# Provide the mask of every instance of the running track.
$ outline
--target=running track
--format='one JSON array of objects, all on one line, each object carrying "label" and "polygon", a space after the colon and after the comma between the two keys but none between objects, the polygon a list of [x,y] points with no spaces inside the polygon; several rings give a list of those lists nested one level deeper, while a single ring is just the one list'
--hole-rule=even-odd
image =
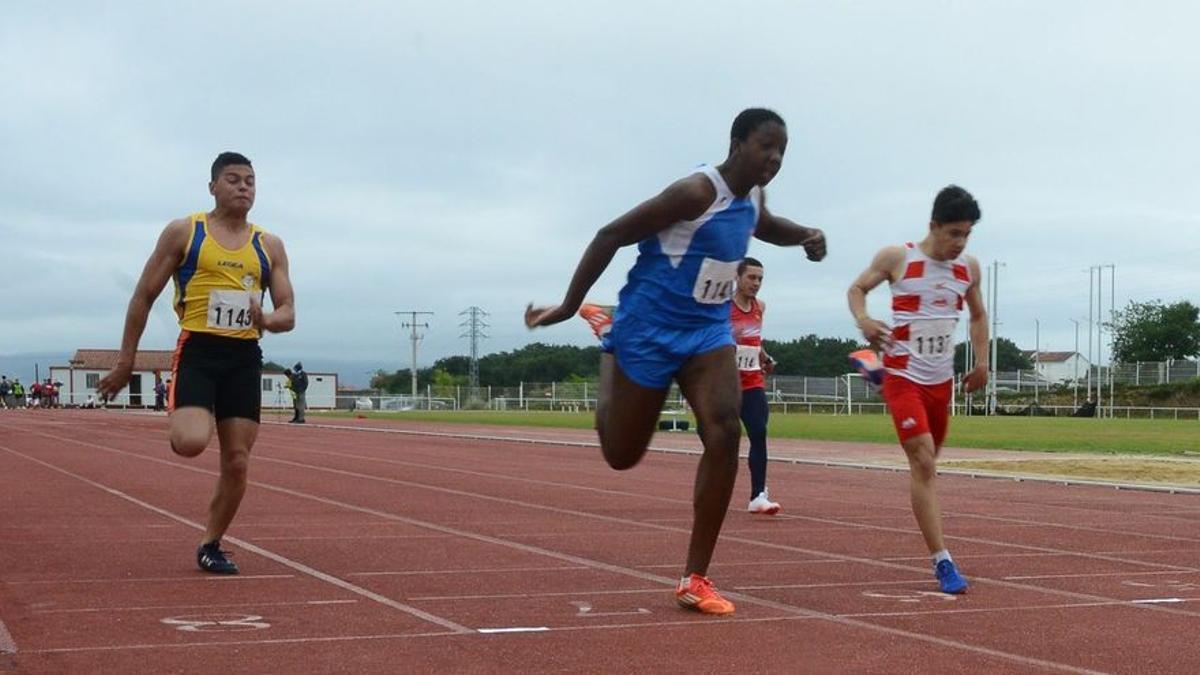
[{"label": "running track", "polygon": [[[594,447],[551,440],[535,443],[455,436],[455,426],[428,435],[426,426],[367,428],[350,421],[304,427],[264,424],[251,469],[252,484],[226,543],[243,569],[238,577],[212,577],[195,569],[194,550],[215,475],[216,451],[185,461],[166,450],[164,418],[103,412],[55,411],[0,414],[0,672],[334,671],[369,672],[681,672],[962,672],[1200,672],[1200,496],[944,476],[940,485],[950,546],[973,586],[958,598],[937,594],[908,505],[906,476],[895,472],[779,463],[770,467],[771,494],[785,505],[781,517],[765,518],[744,514],[744,467],[710,575],[739,606],[733,618],[704,617],[675,607],[670,591],[685,553],[695,456],[654,452],[629,473],[609,470]],[[522,429],[504,429],[492,434],[522,437]]]}]

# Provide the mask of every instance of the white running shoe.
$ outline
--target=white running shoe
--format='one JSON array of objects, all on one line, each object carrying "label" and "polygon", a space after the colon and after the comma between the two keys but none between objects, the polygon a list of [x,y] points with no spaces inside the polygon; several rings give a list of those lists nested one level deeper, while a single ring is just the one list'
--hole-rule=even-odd
[{"label": "white running shoe", "polygon": [[780,504],[770,501],[767,491],[765,490],[749,502],[748,509],[750,513],[765,515],[774,515],[780,511]]}]

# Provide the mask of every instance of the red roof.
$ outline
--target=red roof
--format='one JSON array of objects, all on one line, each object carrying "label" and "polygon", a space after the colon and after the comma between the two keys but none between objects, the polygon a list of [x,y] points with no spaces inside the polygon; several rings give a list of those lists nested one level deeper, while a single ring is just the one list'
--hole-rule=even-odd
[{"label": "red roof", "polygon": [[1072,351],[1052,352],[1042,351],[1039,356],[1037,352],[1032,350],[1028,350],[1021,352],[1031,360],[1036,360],[1040,362],[1065,362],[1071,359],[1077,353]]},{"label": "red roof", "polygon": [[[110,370],[115,366],[119,350],[81,349],[75,352],[71,365],[76,368],[94,370]],[[134,366],[133,370],[145,372],[150,371],[171,371],[173,352],[169,350],[139,350],[135,356]]]}]

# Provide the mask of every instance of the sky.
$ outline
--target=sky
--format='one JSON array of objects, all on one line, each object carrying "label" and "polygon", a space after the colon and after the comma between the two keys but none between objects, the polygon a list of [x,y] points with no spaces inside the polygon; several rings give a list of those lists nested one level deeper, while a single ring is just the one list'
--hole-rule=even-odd
[{"label": "sky", "polygon": [[[984,212],[968,248],[985,266],[999,260],[998,333],[1029,349],[1071,350],[1078,320],[1085,355],[1090,265],[1115,265],[1117,308],[1130,302],[1200,300],[1200,87],[1200,52],[1194,39],[1200,6],[1190,2],[1030,1],[665,2],[657,0],[582,2],[73,2],[5,4],[0,35],[0,262],[9,273],[0,296],[0,355],[118,347],[129,295],[161,228],[172,219],[211,208],[207,170],[218,151],[237,150],[253,159],[259,187],[252,219],[285,241],[296,291],[297,329],[263,339],[266,358],[353,361],[360,369],[408,367],[411,352],[397,310],[432,310],[418,365],[469,351],[460,312],[475,305],[490,313],[483,354],[533,343],[593,344],[582,320],[530,332],[522,325],[523,306],[560,301],[576,262],[597,229],[700,164],[724,160],[731,120],[743,107],[770,106],[788,121],[789,143],[782,171],[766,189],[771,212],[826,231],[830,255],[814,265],[799,251],[752,242],[749,253],[765,263],[766,337],[856,336],[844,291],[880,247],[923,237],[935,191],[952,182],[972,190]],[[167,290],[155,306],[141,345],[170,349],[178,333]],[[588,297],[612,302],[635,256],[623,249]],[[887,292],[881,287],[869,300],[873,315],[887,317]],[[1110,307],[1109,272],[1105,271],[1104,307]]]}]

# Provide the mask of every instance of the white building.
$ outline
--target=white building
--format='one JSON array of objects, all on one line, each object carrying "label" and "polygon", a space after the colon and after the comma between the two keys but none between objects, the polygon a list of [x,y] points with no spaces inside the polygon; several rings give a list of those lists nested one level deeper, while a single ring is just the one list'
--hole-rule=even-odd
[{"label": "white building", "polygon": [[[63,383],[58,394],[62,405],[84,405],[90,397],[95,398],[99,380],[115,366],[118,350],[106,350],[78,349],[68,365],[50,367],[50,376],[53,381]],[[169,350],[139,350],[135,357],[133,372],[130,382],[109,405],[152,408],[155,404],[154,386],[158,376],[169,384],[171,378],[173,353]],[[308,406],[314,409],[332,409],[335,405],[338,376],[334,373],[309,373]],[[282,371],[264,371],[262,375],[262,408],[292,408],[290,393],[284,388],[286,377]]]},{"label": "white building", "polygon": [[1076,352],[1071,351],[1061,352],[1048,352],[1022,351],[1034,365],[1036,372],[1043,381],[1051,383],[1067,383],[1077,379],[1081,380],[1086,378],[1090,364],[1086,358]]}]

